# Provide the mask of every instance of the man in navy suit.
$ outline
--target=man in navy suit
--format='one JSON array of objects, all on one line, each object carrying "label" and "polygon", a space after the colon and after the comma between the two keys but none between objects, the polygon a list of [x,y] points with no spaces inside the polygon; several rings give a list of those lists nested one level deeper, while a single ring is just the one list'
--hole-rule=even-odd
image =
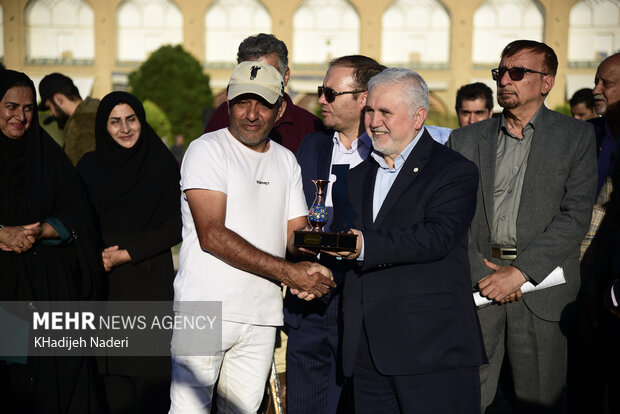
[{"label": "man in navy suit", "polygon": [[[363,126],[361,122],[362,110],[366,102],[368,80],[385,68],[370,58],[358,55],[337,58],[331,62],[323,83],[319,88],[319,99],[325,124],[330,130],[307,134],[296,154],[301,169],[304,191],[309,207],[313,202],[316,193],[312,179],[330,180],[327,190],[326,202],[329,219],[324,231],[347,231],[352,225],[352,209],[348,203],[346,180],[349,169],[354,167],[367,158],[372,147],[368,136],[363,133]],[[340,370],[341,308],[340,289],[324,300],[305,301],[287,292],[284,309],[285,327],[288,334],[287,355],[287,406],[290,413],[328,414],[337,412],[343,384],[343,377]],[[337,284],[342,281],[345,269],[351,265],[324,255],[320,261],[336,274]]]},{"label": "man in navy suit", "polygon": [[467,231],[475,211],[478,173],[474,164],[455,152],[433,141],[423,127],[428,109],[429,92],[426,83],[418,74],[407,69],[390,68],[370,79],[364,121],[374,149],[370,158],[349,173],[348,184],[350,201],[358,216],[353,233],[358,234],[358,245],[354,253],[340,252],[340,256],[355,260],[356,270],[347,273],[344,289],[344,313],[343,366],[345,375],[353,377],[355,413],[480,413],[480,391],[478,367],[486,361],[481,335],[472,297],[467,249]]}]

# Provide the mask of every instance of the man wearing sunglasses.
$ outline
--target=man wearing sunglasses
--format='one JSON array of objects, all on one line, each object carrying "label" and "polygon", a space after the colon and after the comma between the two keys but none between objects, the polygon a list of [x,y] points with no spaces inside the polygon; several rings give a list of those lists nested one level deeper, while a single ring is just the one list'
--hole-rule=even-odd
[{"label": "man wearing sunglasses", "polygon": [[[307,203],[311,205],[315,196],[314,179],[329,179],[326,202],[329,220],[324,230],[329,231],[347,231],[352,225],[352,208],[348,202],[346,182],[348,171],[367,158],[372,148],[369,137],[363,132],[362,109],[366,102],[368,80],[385,68],[367,56],[354,55],[341,57],[331,62],[322,85],[318,87],[318,98],[327,131],[310,134],[305,137],[296,155],[301,168],[304,191]],[[338,412],[343,379],[339,366],[339,348],[341,332],[341,295],[338,289],[325,300],[304,301],[288,293],[285,299],[285,327],[288,335],[287,354],[287,409],[292,413],[324,414],[346,412],[344,397]],[[321,262],[334,272],[336,284],[341,282],[343,273],[350,265],[322,254]]]},{"label": "man wearing sunglasses", "polygon": [[[297,150],[304,136],[310,133],[324,129],[323,125],[317,117],[306,110],[294,104],[288,94],[284,92],[283,105],[283,114],[275,123],[269,134],[270,139],[282,145],[293,152]],[[237,56],[237,64],[246,61],[259,61],[269,64],[278,70],[283,78],[286,87],[290,76],[290,70],[288,66],[288,52],[286,44],[271,34],[260,33],[243,40],[239,46]],[[215,111],[206,126],[204,133],[215,131],[230,126],[229,110],[227,102],[223,102]]]},{"label": "man wearing sunglasses", "polygon": [[[494,398],[503,357],[507,355],[512,371],[518,413],[561,412],[562,393],[566,377],[567,344],[565,336],[560,329],[560,321],[564,321],[567,305],[575,300],[580,286],[579,267],[579,245],[588,227],[596,190],[596,154],[592,125],[546,109],[544,100],[554,85],[557,63],[555,52],[546,44],[528,40],[517,40],[507,45],[502,54],[499,67],[492,70],[492,77],[497,83],[497,101],[504,109],[501,117],[484,121],[453,131],[448,144],[477,164],[481,176],[476,213],[471,225],[469,251],[473,289],[494,302],[490,305],[477,309],[489,360],[480,370],[482,405],[483,414]],[[552,287],[523,294],[521,288],[527,281],[538,286],[557,266],[562,268],[564,282]]]}]

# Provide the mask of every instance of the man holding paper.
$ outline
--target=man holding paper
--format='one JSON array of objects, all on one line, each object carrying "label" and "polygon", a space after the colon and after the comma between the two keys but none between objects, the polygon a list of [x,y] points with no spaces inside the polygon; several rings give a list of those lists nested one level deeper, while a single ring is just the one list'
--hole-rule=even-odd
[{"label": "man holding paper", "polygon": [[[491,72],[497,84],[498,103],[504,108],[502,116],[477,123],[454,131],[447,144],[477,164],[480,174],[476,212],[470,228],[469,253],[473,288],[495,304],[479,308],[478,312],[489,362],[480,369],[482,412],[493,402],[503,358],[506,353],[512,369],[518,412],[555,412],[561,410],[561,399],[566,373],[566,339],[560,329],[561,315],[566,306],[576,298],[579,287],[579,244],[587,229],[596,190],[596,165],[595,142],[591,126],[547,109],[544,100],[553,87],[557,68],[557,56],[548,45],[534,41],[520,40],[511,43],[504,49],[499,67]],[[553,270],[564,273],[555,286],[540,289]],[[526,282],[539,289],[523,295]]]}]

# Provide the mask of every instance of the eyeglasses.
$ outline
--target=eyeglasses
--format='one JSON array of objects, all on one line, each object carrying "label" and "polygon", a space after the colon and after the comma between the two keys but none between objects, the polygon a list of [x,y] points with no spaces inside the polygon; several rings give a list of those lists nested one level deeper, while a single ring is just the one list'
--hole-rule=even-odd
[{"label": "eyeglasses", "polygon": [[351,94],[365,92],[365,89],[348,91],[337,92],[331,88],[323,86],[318,86],[318,97],[320,98],[324,93],[327,103],[333,103],[337,96],[345,94]]},{"label": "eyeglasses", "polygon": [[522,67],[518,67],[508,68],[503,67],[501,68],[496,68],[491,70],[492,74],[492,79],[497,82],[502,79],[505,73],[508,72],[510,79],[514,81],[519,81],[523,79],[526,72],[539,74],[544,75],[549,75],[545,73],[527,68]]}]

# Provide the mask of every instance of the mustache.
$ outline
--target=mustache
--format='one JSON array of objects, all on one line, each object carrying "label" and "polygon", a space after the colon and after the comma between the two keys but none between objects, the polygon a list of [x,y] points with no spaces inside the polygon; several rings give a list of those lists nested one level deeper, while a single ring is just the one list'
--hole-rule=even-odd
[{"label": "mustache", "polygon": [[597,94],[593,96],[594,101],[595,100],[599,100],[606,101],[606,97],[605,99],[604,95],[600,94]]}]

